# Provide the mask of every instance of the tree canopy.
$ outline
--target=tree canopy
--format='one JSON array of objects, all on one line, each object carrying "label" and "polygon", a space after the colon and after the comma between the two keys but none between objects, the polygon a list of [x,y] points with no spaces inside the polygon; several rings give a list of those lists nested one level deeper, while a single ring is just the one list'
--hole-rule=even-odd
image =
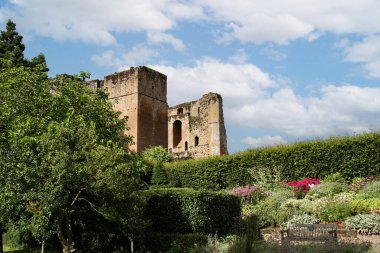
[{"label": "tree canopy", "polygon": [[134,157],[127,150],[132,137],[119,134],[126,129],[126,118],[119,118],[119,114],[114,111],[106,93],[101,90],[92,90],[84,85],[83,79],[65,75],[49,78],[41,71],[24,66],[7,66],[0,74],[0,189],[0,223],[3,228],[16,227],[30,231],[36,240],[43,243],[54,235],[58,236],[66,253],[73,249],[77,231],[88,232],[95,218],[115,229],[123,228],[124,233],[131,222],[131,212],[127,211],[129,194],[135,189],[140,189],[145,186],[140,179],[140,172]]}]

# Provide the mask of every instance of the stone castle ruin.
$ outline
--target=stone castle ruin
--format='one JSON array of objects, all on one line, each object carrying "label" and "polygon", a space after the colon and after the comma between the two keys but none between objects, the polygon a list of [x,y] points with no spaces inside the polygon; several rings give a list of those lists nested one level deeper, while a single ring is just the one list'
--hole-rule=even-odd
[{"label": "stone castle ruin", "polygon": [[120,111],[122,116],[128,116],[128,134],[133,136],[133,142],[130,146],[131,150],[139,152],[152,146],[162,146],[165,148],[177,158],[194,158],[227,154],[227,147],[226,132],[224,124],[222,98],[219,94],[213,93],[209,93],[204,95],[198,100],[177,105],[172,107],[168,107],[167,100],[167,76],[145,66],[140,67],[132,67],[128,70],[106,76],[104,80],[94,80],[89,82],[88,85],[93,88],[98,88],[107,89],[109,93],[109,98],[112,102],[115,110]]}]

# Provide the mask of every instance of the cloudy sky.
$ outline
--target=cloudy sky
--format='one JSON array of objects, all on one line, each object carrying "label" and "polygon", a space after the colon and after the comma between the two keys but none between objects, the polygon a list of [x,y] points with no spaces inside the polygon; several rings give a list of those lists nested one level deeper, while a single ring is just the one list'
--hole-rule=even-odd
[{"label": "cloudy sky", "polygon": [[42,52],[46,55],[51,77],[58,73],[78,73],[82,70],[92,73],[92,77],[101,79],[106,75],[134,66],[146,65],[168,75],[168,101],[170,106],[183,102],[197,99],[207,92],[216,92],[221,94],[224,100],[224,110],[228,139],[228,146],[231,153],[253,147],[265,146],[339,135],[348,135],[379,130],[380,124],[380,1],[374,0],[143,0],[0,0],[0,24],[3,31],[8,17],[16,22],[18,31],[24,36],[27,58]]}]

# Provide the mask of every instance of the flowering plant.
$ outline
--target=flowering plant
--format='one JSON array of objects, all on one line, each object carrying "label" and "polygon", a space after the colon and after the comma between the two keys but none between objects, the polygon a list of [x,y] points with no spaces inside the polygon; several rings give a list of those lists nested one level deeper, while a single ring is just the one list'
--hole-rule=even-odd
[{"label": "flowering plant", "polygon": [[248,186],[233,188],[230,192],[230,194],[236,196],[240,196],[243,200],[245,203],[249,203],[252,204],[258,201],[263,198],[265,194],[260,186],[256,185],[250,185],[252,186]]},{"label": "flowering plant", "polygon": [[287,185],[292,186],[294,187],[294,191],[297,197],[301,198],[302,197],[309,191],[309,189],[315,185],[316,185],[320,184],[320,180],[316,179],[308,178],[304,178],[304,179],[297,181],[295,180],[287,183]]}]

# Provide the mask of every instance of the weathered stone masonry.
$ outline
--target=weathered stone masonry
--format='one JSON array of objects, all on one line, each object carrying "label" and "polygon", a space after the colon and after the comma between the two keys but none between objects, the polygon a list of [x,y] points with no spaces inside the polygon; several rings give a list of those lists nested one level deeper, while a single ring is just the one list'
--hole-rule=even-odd
[{"label": "weathered stone masonry", "polygon": [[224,123],[222,107],[222,99],[220,95],[215,93],[207,93],[199,100],[181,104],[170,108],[168,112],[168,128],[169,134],[168,149],[172,154],[178,158],[195,157],[201,157],[227,154],[226,133]]},{"label": "weathered stone masonry", "polygon": [[127,133],[133,136],[134,143],[130,146],[131,150],[138,152],[143,150],[151,146],[163,146],[177,158],[203,157],[206,156],[227,154],[226,132],[225,130],[222,106],[222,99],[220,95],[215,93],[210,93],[205,95],[199,100],[185,103],[169,108],[167,102],[167,76],[149,68],[143,66],[134,68],[121,72],[106,76],[104,80],[97,80],[91,81],[87,84],[94,88],[104,88],[108,90],[110,98],[114,105],[114,109],[121,112],[121,116],[128,116],[128,126],[130,129]]}]

